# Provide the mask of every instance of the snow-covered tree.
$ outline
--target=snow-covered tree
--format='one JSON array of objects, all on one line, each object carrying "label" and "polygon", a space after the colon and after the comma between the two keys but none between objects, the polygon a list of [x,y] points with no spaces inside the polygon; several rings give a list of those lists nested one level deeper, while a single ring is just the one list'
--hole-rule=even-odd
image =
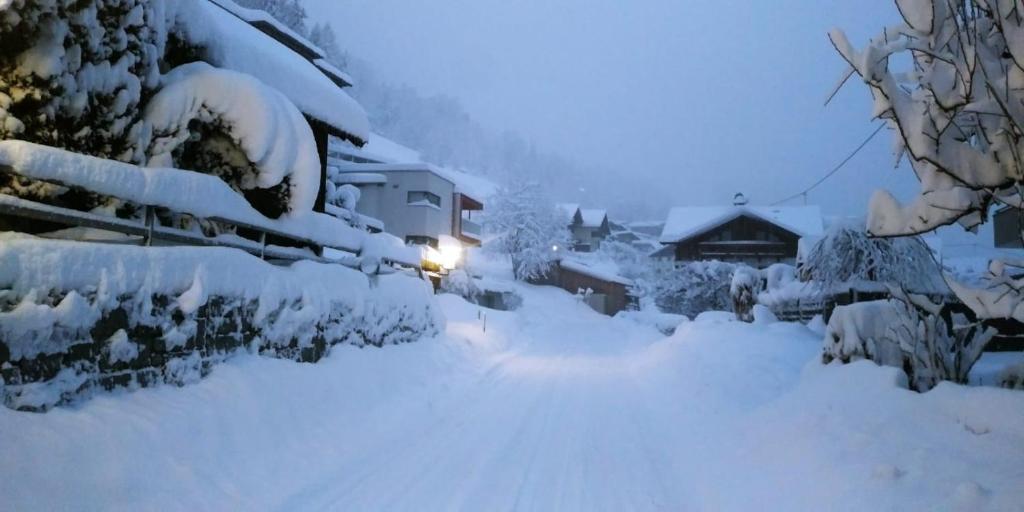
[{"label": "snow-covered tree", "polygon": [[545,276],[562,250],[569,246],[571,237],[562,217],[552,201],[544,195],[542,187],[536,183],[527,183],[513,187],[501,189],[491,200],[486,211],[485,224],[488,230],[497,236],[488,247],[510,257],[515,278],[521,280],[533,279]]},{"label": "snow-covered tree", "polygon": [[754,321],[754,307],[757,303],[757,298],[762,288],[761,274],[758,270],[745,266],[738,266],[732,276],[729,290],[733,311],[739,321],[750,323]]},{"label": "snow-covered tree", "polygon": [[[1021,210],[1024,206],[1021,193],[1024,182],[1024,8],[1019,0],[896,0],[904,22],[884,29],[861,50],[855,49],[839,29],[830,33],[834,46],[850,66],[849,74],[858,74],[869,87],[874,98],[874,115],[884,120],[895,133],[897,159],[906,156],[921,184],[920,192],[909,205],[900,205],[888,192],[878,191],[871,201],[867,227],[872,235],[889,237],[919,234],[956,222],[970,230],[986,220],[992,205],[1006,205]],[[996,265],[988,287],[976,290],[950,282],[951,289],[981,318],[1024,318],[1024,279],[1013,278],[1004,265]],[[1011,266],[1024,267],[1024,262],[1006,262]]]},{"label": "snow-covered tree", "polygon": [[658,277],[653,292],[655,304],[662,312],[686,315],[691,318],[705,311],[732,311],[732,303],[730,292],[731,279],[737,265],[716,261],[698,261],[686,264],[679,268],[674,268],[669,264],[659,265],[655,272]]},{"label": "snow-covered tree", "polygon": [[336,35],[332,27],[329,23],[315,23],[311,29],[309,35],[309,40],[324,51],[327,60],[341,70],[346,70],[348,67],[348,54],[339,46]]},{"label": "snow-covered tree", "polygon": [[804,257],[800,272],[800,280],[814,282],[816,289],[826,293],[839,291],[872,283],[884,290],[883,283],[900,284],[917,293],[932,293],[945,291],[940,268],[935,262],[928,246],[918,237],[880,238],[870,236],[861,226],[842,222],[832,225],[824,236],[814,244]]}]

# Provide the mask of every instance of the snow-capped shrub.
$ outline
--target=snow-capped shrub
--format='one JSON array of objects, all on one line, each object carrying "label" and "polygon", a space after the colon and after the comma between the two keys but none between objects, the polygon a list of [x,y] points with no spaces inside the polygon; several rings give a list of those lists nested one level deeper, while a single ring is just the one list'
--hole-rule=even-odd
[{"label": "snow-capped shrub", "polygon": [[440,288],[442,292],[454,294],[466,299],[467,301],[475,303],[482,292],[471,275],[463,268],[453,270],[441,280],[441,284]]},{"label": "snow-capped shrub", "polygon": [[312,210],[319,188],[320,164],[311,128],[297,108],[280,93],[251,76],[233,71],[214,68],[202,61],[179,66],[162,78],[162,87],[145,106],[144,118],[152,132],[152,141],[147,149],[150,165],[191,169],[216,175],[248,198],[252,205],[269,217],[275,218],[286,212],[298,213]]},{"label": "snow-capped shrub", "polygon": [[823,352],[823,363],[835,360],[845,363],[861,359],[869,359],[879,364],[903,369],[912,390],[927,391],[944,380],[965,384],[970,371],[995,331],[970,320],[962,314],[942,311],[942,306],[931,302],[924,296],[909,294],[899,289],[891,289],[894,299],[866,302],[836,307],[826,329]]},{"label": "snow-capped shrub", "polygon": [[746,266],[740,266],[735,269],[732,277],[730,287],[730,296],[734,312],[738,320],[749,323],[754,321],[754,314],[753,309],[757,302],[757,297],[761,290],[761,278],[760,271]]},{"label": "snow-capped shrub", "polygon": [[699,261],[686,264],[678,268],[667,267],[660,270],[661,279],[657,280],[653,292],[655,304],[661,311],[684,315],[692,318],[706,311],[731,311],[732,305],[730,293],[731,279],[736,266],[730,263],[715,261]]},{"label": "snow-capped shrub", "polygon": [[822,292],[827,293],[852,288],[873,286],[883,291],[885,284],[901,285],[916,293],[941,293],[947,290],[942,280],[941,271],[926,244],[917,237],[895,238],[872,238],[863,227],[842,222],[834,224],[809,250],[799,271],[801,280],[815,283]]},{"label": "snow-capped shrub", "polygon": [[1024,362],[1006,367],[1000,372],[997,381],[999,386],[1008,389],[1024,390]]}]

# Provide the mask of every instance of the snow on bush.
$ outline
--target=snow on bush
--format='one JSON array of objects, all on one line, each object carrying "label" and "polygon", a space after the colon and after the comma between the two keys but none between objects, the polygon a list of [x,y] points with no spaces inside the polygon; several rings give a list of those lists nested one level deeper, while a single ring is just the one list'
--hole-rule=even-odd
[{"label": "snow on bush", "polygon": [[824,343],[823,362],[828,363],[835,360],[845,363],[861,359],[869,359],[881,365],[901,368],[907,376],[909,388],[919,391],[927,391],[943,380],[966,384],[970,371],[995,331],[970,322],[963,314],[942,311],[942,305],[930,302],[926,297],[907,293],[898,289],[891,289],[894,299],[858,303],[836,307],[827,326]]},{"label": "snow on bush", "polygon": [[312,210],[319,189],[320,164],[312,130],[298,109],[279,92],[266,86],[254,77],[233,71],[214,68],[202,61],[180,66],[162,77],[162,87],[146,105],[143,117],[153,137],[147,150],[150,166],[184,168],[215,174],[242,194],[258,188],[275,199],[269,205],[264,201],[250,201],[268,217],[278,217],[284,210],[296,215]]},{"label": "snow on bush", "polygon": [[485,213],[485,227],[497,236],[486,245],[487,249],[506,255],[511,259],[514,277],[518,280],[528,280],[545,277],[561,252],[570,246],[571,237],[563,218],[554,205],[544,194],[542,187],[536,183],[527,183],[511,188],[503,188],[492,198]]},{"label": "snow on bush", "polygon": [[[920,193],[907,205],[902,205],[888,192],[878,191],[871,201],[867,223],[869,233],[880,236],[903,236],[927,232],[956,222],[971,230],[986,220],[993,205],[1006,205],[1020,210],[1024,206],[1020,192],[1024,174],[1024,60],[1024,22],[1020,2],[1005,0],[973,0],[965,3],[941,0],[896,1],[905,22],[887,27],[860,50],[853,47],[842,31],[832,30],[831,41],[850,67],[870,88],[874,101],[873,115],[885,120],[895,135],[897,160],[906,156],[920,182]],[[1024,318],[1024,281],[999,272],[991,284],[980,289],[951,284],[954,292],[981,318]]]},{"label": "snow on bush", "polygon": [[1024,362],[1022,362],[1017,364],[1009,366],[1001,371],[997,379],[998,385],[1001,387],[1009,389],[1024,390]]},{"label": "snow on bush", "polygon": [[716,261],[699,261],[688,263],[678,268],[669,266],[659,269],[660,278],[653,291],[655,303],[660,310],[670,313],[681,314],[692,318],[706,311],[731,311],[732,305],[730,293],[731,278],[737,265]]},{"label": "snow on bush", "polygon": [[468,302],[475,303],[482,292],[476,283],[474,278],[463,268],[458,268],[450,272],[441,279],[441,292],[454,294],[466,299]]},{"label": "snow on bush", "polygon": [[849,223],[837,222],[808,251],[799,272],[801,280],[815,283],[822,293],[834,293],[853,288],[865,291],[885,290],[885,284],[901,285],[916,293],[941,293],[948,290],[942,280],[941,271],[926,244],[917,237],[883,238],[872,237],[861,227]]},{"label": "snow on bush", "polygon": [[730,296],[734,312],[738,320],[749,323],[754,321],[754,307],[757,303],[757,297],[761,290],[761,274],[759,270],[744,266],[738,266],[733,274],[730,286]]}]

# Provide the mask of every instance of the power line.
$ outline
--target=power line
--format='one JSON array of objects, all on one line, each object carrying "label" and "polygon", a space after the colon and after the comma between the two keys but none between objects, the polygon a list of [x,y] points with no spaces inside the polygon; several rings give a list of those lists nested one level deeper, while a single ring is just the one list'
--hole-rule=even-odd
[{"label": "power line", "polygon": [[804,196],[836,173],[857,154],[887,125],[883,122],[855,149],[835,167],[822,177],[810,186],[802,191],[770,204],[773,206]]}]

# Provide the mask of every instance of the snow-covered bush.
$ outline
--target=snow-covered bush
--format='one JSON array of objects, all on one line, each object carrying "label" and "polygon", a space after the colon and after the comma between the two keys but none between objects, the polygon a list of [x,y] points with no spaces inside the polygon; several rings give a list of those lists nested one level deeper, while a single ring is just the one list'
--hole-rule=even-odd
[{"label": "snow-covered bush", "polygon": [[269,217],[275,218],[286,212],[298,213],[312,210],[319,188],[320,164],[311,128],[297,108],[280,93],[251,76],[229,70],[217,69],[202,61],[178,66],[162,78],[163,86],[146,105],[144,117],[153,135],[147,151],[150,165],[191,169],[216,175],[249,199],[253,206]]},{"label": "snow-covered bush", "polygon": [[442,292],[454,294],[464,298],[468,301],[475,303],[482,292],[475,282],[475,280],[465,269],[459,268],[452,271],[442,278],[440,288]]},{"label": "snow-covered bush", "polygon": [[715,261],[699,261],[686,264],[676,269],[669,265],[660,266],[657,271],[660,278],[656,282],[653,293],[656,306],[664,312],[684,315],[692,318],[705,311],[731,311],[732,305],[730,293],[731,279],[736,266],[730,263]]},{"label": "snow-covered bush", "polygon": [[809,250],[799,271],[801,280],[813,282],[822,293],[831,293],[853,288],[875,288],[885,291],[885,284],[901,285],[915,293],[933,293],[946,291],[939,268],[926,244],[917,237],[883,238],[872,237],[861,227],[848,223],[836,223]]},{"label": "snow-covered bush", "polygon": [[754,314],[753,309],[757,302],[757,297],[761,290],[761,276],[759,270],[744,266],[738,266],[733,273],[729,289],[733,312],[738,320],[749,323],[754,321]]},{"label": "snow-covered bush", "polygon": [[[1024,38],[1024,14],[1019,0],[970,0],[956,3],[943,0],[896,0],[904,22],[886,28],[861,50],[855,49],[840,30],[832,31],[831,39],[838,52],[869,87],[874,99],[874,115],[884,120],[895,135],[897,160],[906,156],[920,182],[920,193],[907,205],[901,205],[891,194],[879,190],[871,200],[867,225],[870,234],[887,237],[920,234],[955,222],[971,230],[986,220],[992,205],[1006,205],[1018,209],[1024,208],[1020,192],[1024,179]],[[956,295],[981,318],[1011,317],[1024,321],[1024,281],[999,271],[982,290],[950,283]]]},{"label": "snow-covered bush", "polygon": [[894,299],[859,303],[836,307],[828,324],[824,341],[823,362],[828,363],[835,360],[845,363],[860,359],[869,359],[879,364],[902,369],[907,376],[910,389],[926,392],[943,380],[966,384],[969,372],[980,356],[986,343],[995,334],[994,330],[969,321],[964,315],[941,310],[943,306],[930,302],[925,296],[910,294],[895,288],[891,290]]},{"label": "snow-covered bush", "polygon": [[997,381],[999,386],[1008,389],[1024,390],[1024,362],[1005,367],[999,374]]},{"label": "snow-covered bush", "polygon": [[571,236],[560,214],[553,203],[544,195],[542,187],[536,183],[528,183],[511,188],[503,188],[492,198],[485,213],[485,225],[488,231],[495,234],[495,239],[487,244],[486,248],[508,256],[511,260],[515,279],[521,280],[537,279],[545,276],[561,252],[570,245]]}]

